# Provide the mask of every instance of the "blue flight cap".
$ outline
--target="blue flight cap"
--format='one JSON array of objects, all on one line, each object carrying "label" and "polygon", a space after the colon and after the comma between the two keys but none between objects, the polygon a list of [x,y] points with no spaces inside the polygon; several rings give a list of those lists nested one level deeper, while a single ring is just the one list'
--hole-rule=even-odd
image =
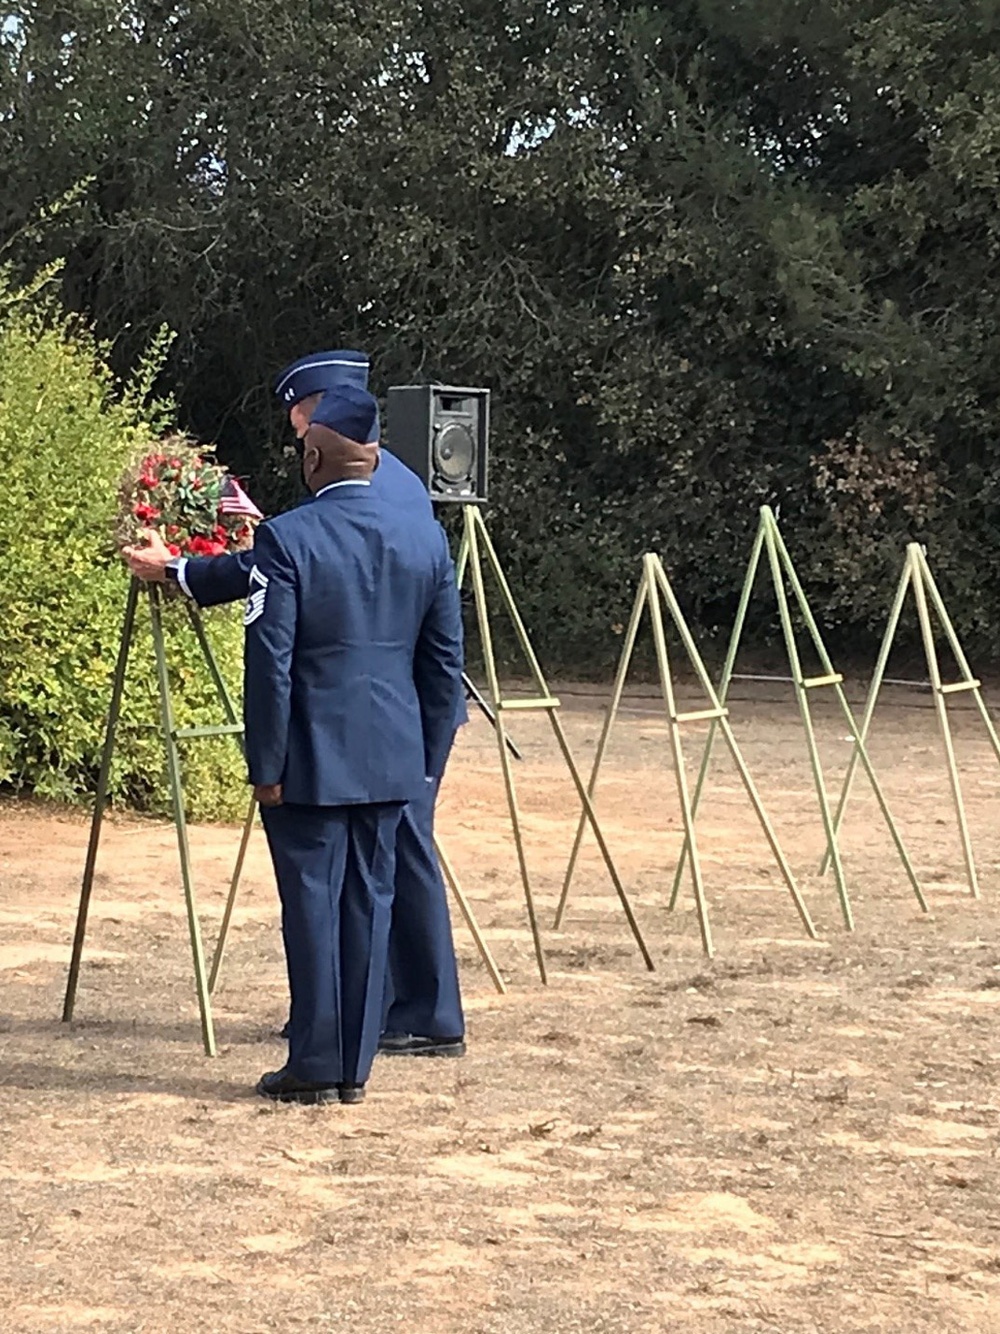
[{"label": "blue flight cap", "polygon": [[324,393],[311,419],[310,426],[324,426],[349,440],[363,444],[378,443],[380,433],[378,404],[375,398],[365,390],[351,384],[343,383]]},{"label": "blue flight cap", "polygon": [[369,360],[366,354],[353,350],[339,349],[314,353],[299,359],[284,368],[276,378],[274,392],[286,410],[310,395],[328,390],[340,385],[352,385],[363,391],[367,388]]}]

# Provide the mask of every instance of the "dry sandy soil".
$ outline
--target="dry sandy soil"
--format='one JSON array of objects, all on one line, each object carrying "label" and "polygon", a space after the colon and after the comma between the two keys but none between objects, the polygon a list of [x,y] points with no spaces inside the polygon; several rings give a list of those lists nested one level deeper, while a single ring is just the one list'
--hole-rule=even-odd
[{"label": "dry sandy soil", "polygon": [[[843,839],[857,932],[845,933],[832,884],[815,873],[823,842],[801,730],[789,699],[746,687],[732,717],[821,936],[806,939],[729,762],[719,758],[699,829],[717,956],[703,957],[689,887],[673,916],[665,907],[681,826],[661,713],[635,693],[615,732],[599,794],[607,837],[657,961],[646,974],[591,841],[587,842],[562,933],[550,928],[578,808],[543,716],[515,719],[526,760],[516,768],[551,973],[547,989],[537,984],[492,734],[480,718],[465,730],[440,805],[440,831],[511,987],[506,998],[494,995],[465,928],[457,923],[471,1042],[465,1061],[378,1060],[365,1105],[349,1108],[274,1108],[252,1094],[261,1071],[281,1065],[286,992],[273,886],[261,835],[256,834],[215,1012],[221,1051],[214,1062],[202,1056],[172,827],[116,817],[107,823],[75,1023],[58,1021],[87,827],[80,815],[0,804],[0,1328],[4,1331],[409,1331],[419,1334],[782,1331],[984,1332],[1000,1330],[997,1074],[1000,1069],[1000,844],[996,816],[1000,770],[973,715],[959,712],[955,731],[983,888],[977,903],[968,894],[940,746],[927,696],[888,694],[871,748],[928,895],[931,913],[920,913],[865,784],[859,783]],[[214,939],[237,838],[233,828],[193,830],[205,935]],[[600,725],[599,700],[563,694],[570,743],[586,770]],[[819,732],[833,791],[850,749],[829,702],[818,701]]]}]

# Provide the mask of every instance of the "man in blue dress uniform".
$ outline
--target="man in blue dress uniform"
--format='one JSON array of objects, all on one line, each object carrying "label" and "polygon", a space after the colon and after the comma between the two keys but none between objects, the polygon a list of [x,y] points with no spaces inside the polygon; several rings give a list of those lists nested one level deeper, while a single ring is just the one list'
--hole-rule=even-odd
[{"label": "man in blue dress uniform", "polygon": [[[446,891],[434,847],[433,818],[439,775],[404,810],[397,833],[396,896],[394,901],[384,1031],[378,1047],[386,1054],[460,1056],[465,1052],[464,1020]],[[254,550],[215,557],[174,559],[160,537],[150,532],[147,545],[128,552],[131,571],[142,579],[175,581],[202,608],[247,598]],[[363,352],[341,349],[310,354],[288,365],[275,380],[275,394],[289,413],[299,451],[311,421],[323,422],[323,394],[347,384],[366,390],[370,362]],[[371,498],[434,522],[429,495],[415,474],[388,450],[380,450],[380,464],[371,481]],[[455,721],[456,728],[468,720],[463,694]]]},{"label": "man in blue dress uniform", "polygon": [[292,996],[288,1061],[282,1070],[261,1077],[257,1092],[283,1102],[356,1102],[362,1098],[382,1029],[398,824],[404,807],[440,778],[451,745],[462,688],[461,611],[447,539],[439,525],[378,501],[370,484],[378,462],[377,405],[366,391],[348,385],[330,392],[324,403],[324,424],[307,428],[303,452],[303,476],[315,499],[259,527],[246,607],[244,718],[249,777],[261,807],[282,903],[283,934]]}]

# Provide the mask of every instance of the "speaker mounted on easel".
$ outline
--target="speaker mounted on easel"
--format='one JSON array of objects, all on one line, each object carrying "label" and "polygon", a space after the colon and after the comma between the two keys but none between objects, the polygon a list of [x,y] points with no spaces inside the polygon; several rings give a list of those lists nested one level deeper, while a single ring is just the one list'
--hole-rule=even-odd
[{"label": "speaker mounted on easel", "polygon": [[486,503],[488,481],[489,389],[430,384],[389,387],[387,397],[387,447],[421,479],[433,501],[466,504]]}]

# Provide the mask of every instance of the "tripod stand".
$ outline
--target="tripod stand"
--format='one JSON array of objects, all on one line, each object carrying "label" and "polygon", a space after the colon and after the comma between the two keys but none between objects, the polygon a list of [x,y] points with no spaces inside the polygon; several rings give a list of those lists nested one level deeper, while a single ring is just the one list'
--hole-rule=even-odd
[{"label": "tripod stand", "polygon": [[[466,698],[471,700],[475,703],[492,727],[497,728],[497,720],[496,715],[467,673],[463,672],[462,678],[466,693]],[[519,760],[523,760],[523,755],[510,737],[505,735],[505,743],[512,755]]]}]

